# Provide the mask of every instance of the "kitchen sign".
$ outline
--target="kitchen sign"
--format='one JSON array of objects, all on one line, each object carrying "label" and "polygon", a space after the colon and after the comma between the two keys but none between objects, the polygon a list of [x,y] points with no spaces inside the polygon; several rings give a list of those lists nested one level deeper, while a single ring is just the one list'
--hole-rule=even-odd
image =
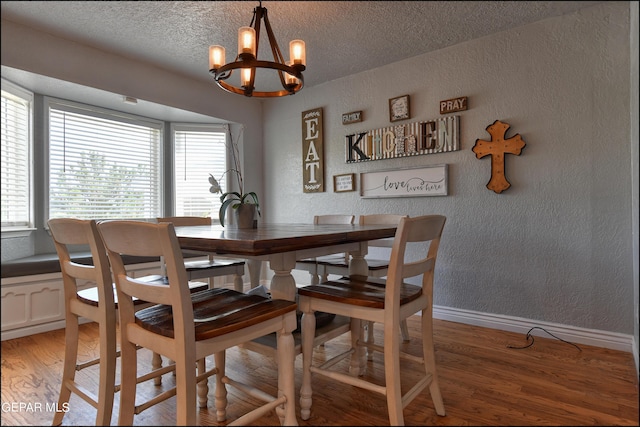
[{"label": "kitchen sign", "polygon": [[454,151],[460,150],[460,116],[448,116],[425,122],[418,122],[396,125],[346,136],[346,162],[350,163],[394,158]]}]

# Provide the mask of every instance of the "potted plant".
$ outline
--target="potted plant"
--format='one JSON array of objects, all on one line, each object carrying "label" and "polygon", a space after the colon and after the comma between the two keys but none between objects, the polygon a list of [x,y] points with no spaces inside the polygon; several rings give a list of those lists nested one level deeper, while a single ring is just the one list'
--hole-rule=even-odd
[{"label": "potted plant", "polygon": [[238,228],[253,228],[255,211],[260,216],[259,200],[257,195],[254,191],[248,192],[244,192],[244,183],[239,160],[239,150],[236,142],[234,142],[229,128],[227,124],[227,130],[229,134],[230,148],[233,162],[235,167],[227,170],[221,176],[219,180],[210,173],[209,182],[211,185],[209,192],[216,194],[222,192],[219,182],[227,173],[233,173],[236,177],[239,191],[231,191],[221,194],[220,199],[222,204],[219,211],[219,219],[222,226],[225,226],[225,218],[228,207],[233,208],[237,215],[236,221]]}]

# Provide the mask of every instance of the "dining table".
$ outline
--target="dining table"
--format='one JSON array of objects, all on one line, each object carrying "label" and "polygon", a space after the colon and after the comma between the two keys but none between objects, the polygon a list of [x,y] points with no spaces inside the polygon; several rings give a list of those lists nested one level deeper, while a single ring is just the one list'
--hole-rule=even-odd
[{"label": "dining table", "polygon": [[291,300],[295,300],[297,287],[291,271],[295,268],[296,261],[320,256],[346,252],[350,253],[349,274],[367,275],[368,267],[364,257],[368,251],[367,241],[395,237],[396,225],[307,224],[293,223],[261,223],[255,228],[238,228],[226,227],[216,224],[200,226],[183,226],[175,228],[177,238],[182,249],[200,251],[223,256],[232,256],[248,260],[252,287],[256,286],[259,279],[259,267],[263,261],[267,261],[273,274],[269,288],[272,298]]},{"label": "dining table", "polygon": [[[269,288],[271,298],[296,301],[297,287],[292,272],[298,260],[332,254],[348,252],[350,256],[349,275],[367,275],[368,269],[365,257],[368,252],[368,241],[395,237],[396,224],[372,225],[346,224],[262,223],[255,228],[234,228],[217,224],[197,226],[185,226],[175,227],[176,235],[182,249],[239,258],[247,260],[252,289],[258,285],[262,262],[266,261],[273,272]],[[351,326],[351,319],[338,316],[325,325],[317,325],[313,346],[319,345],[350,330]],[[275,356],[276,341],[274,333],[244,344],[246,348],[268,355]],[[363,363],[362,356],[352,358],[350,370],[354,372],[360,372],[360,367]],[[295,353],[301,354],[301,339],[299,331],[294,331]]]}]

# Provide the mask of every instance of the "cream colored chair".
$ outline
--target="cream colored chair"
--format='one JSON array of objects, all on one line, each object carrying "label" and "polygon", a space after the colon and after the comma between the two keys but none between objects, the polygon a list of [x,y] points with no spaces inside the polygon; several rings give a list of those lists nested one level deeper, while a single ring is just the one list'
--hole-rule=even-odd
[{"label": "cream colored chair", "polygon": [[[116,338],[118,305],[115,297],[109,261],[95,221],[63,218],[49,220],[48,224],[60,262],[64,290],[65,312],[65,350],[63,372],[57,408],[64,408],[68,403],[72,392],[97,409],[96,425],[107,425],[111,423],[114,394],[120,387],[115,384],[116,360],[118,355]],[[85,318],[97,323],[99,328],[99,358],[78,364],[79,318]],[[75,379],[75,372],[99,363],[98,395]],[[70,258],[69,245],[89,245],[92,257],[93,265],[79,264]],[[160,375],[173,370],[172,366],[161,368],[161,361],[157,356],[154,362],[159,368],[150,378],[158,380]],[[56,411],[52,425],[61,425],[65,411]],[[140,300],[135,300],[136,309],[145,303]],[[161,279],[161,275],[147,277],[146,280]],[[207,289],[204,284],[199,290]]]},{"label": "cream colored chair", "polygon": [[[267,402],[232,423],[241,425],[254,421],[274,408],[282,424],[297,425],[295,413],[294,366],[294,340],[291,332],[296,328],[296,303],[291,301],[273,300],[257,295],[250,295],[224,288],[207,289],[190,297],[186,285],[188,281],[183,257],[173,224],[164,222],[156,224],[137,221],[109,221],[98,224],[111,262],[119,301],[119,316],[121,328],[121,364],[122,384],[120,398],[119,425],[133,425],[134,414],[149,407],[136,405],[137,346],[141,346],[175,360],[176,390],[158,396],[152,404],[160,403],[167,398],[176,396],[176,425],[196,425],[196,383],[200,406],[206,406],[208,390],[207,376],[216,374],[215,405],[218,422],[226,420],[227,384]],[[225,351],[229,348],[275,332],[277,339],[278,393],[276,397],[235,381],[225,375]],[[122,260],[122,254],[138,256],[163,256],[166,264],[168,286],[159,286],[139,281],[128,274]],[[134,313],[133,302],[135,297],[158,305]],[[216,366],[208,371],[204,362],[207,355],[214,355]]]},{"label": "cream colored chair", "polygon": [[[321,274],[321,281],[327,281],[330,274],[344,276],[349,276],[349,262],[348,255],[346,258],[333,256],[319,259],[318,263]],[[369,215],[361,215],[359,218],[359,225],[397,224],[405,215],[383,214],[371,214]],[[380,278],[387,276],[389,265],[389,258],[382,259],[372,256],[364,256],[368,266],[368,276]],[[392,247],[394,238],[374,240],[368,242],[369,248],[385,248],[389,249]],[[406,322],[404,320],[401,324],[401,331],[403,340],[409,341],[410,339]],[[373,341],[372,329],[373,325],[369,324],[366,329],[369,340]]]},{"label": "cream colored chair", "polygon": [[[214,259],[213,255],[208,254],[208,260],[202,261],[185,261],[185,266],[189,281],[208,278],[209,287],[213,289],[214,285],[213,278],[229,275],[234,275],[234,289],[242,293],[244,289],[243,277],[245,270],[245,261],[222,259]],[[212,225],[211,217],[184,216],[175,216],[173,217],[158,217],[156,222],[169,222],[173,223],[175,227],[185,226]]]},{"label": "cream colored chair", "polygon": [[[390,425],[404,425],[403,409],[425,388],[429,387],[436,413],[445,416],[445,409],[440,391],[436,368],[432,327],[432,303],[434,272],[440,241],[446,218],[438,214],[411,218],[405,217],[400,220],[392,248],[387,279],[358,276],[353,276],[305,287],[299,289],[299,305],[303,313],[302,330],[303,375],[300,396],[301,416],[304,421],[310,418],[312,399],[311,374],[326,376],[330,379],[380,393],[386,396]],[[315,334],[315,311],[320,311],[351,317],[352,350],[361,367],[365,360],[359,349],[364,345],[373,350],[384,352],[385,385],[381,386],[341,371],[336,362],[352,353],[346,352],[318,366],[313,365],[313,341]],[[422,358],[401,353],[398,330],[400,322],[417,312],[421,312]],[[424,375],[402,393],[400,380],[401,356],[424,364]],[[364,343],[360,338],[360,321],[382,323],[384,331],[384,347]],[[417,259],[405,260],[407,244],[419,243],[423,245],[428,241],[428,249]],[[405,283],[405,279],[422,276],[421,286]]]},{"label": "cream colored chair", "polygon": [[[311,277],[310,282],[312,284],[318,284],[321,274],[322,268],[320,263],[324,259],[331,260],[343,258],[341,259],[348,263],[349,253],[345,253],[340,255],[333,255],[325,257],[309,258],[297,261],[296,264],[295,269],[308,271]],[[313,223],[316,225],[323,224],[353,224],[355,219],[355,215],[333,215],[315,215]]]}]

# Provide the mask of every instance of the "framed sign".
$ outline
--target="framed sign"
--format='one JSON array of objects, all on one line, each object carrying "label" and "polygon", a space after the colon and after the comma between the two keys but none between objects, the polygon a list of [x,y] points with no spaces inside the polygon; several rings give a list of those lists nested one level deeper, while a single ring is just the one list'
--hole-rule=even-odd
[{"label": "framed sign", "polygon": [[302,112],[302,137],[303,141],[302,158],[303,192],[307,193],[324,192],[324,164],[323,141],[323,109],[322,107]]},{"label": "framed sign", "polygon": [[467,110],[468,106],[468,101],[467,97],[461,97],[457,98],[447,100],[440,101],[440,114],[443,114]]},{"label": "framed sign", "polygon": [[416,197],[421,196],[444,196],[448,194],[447,183],[447,178],[448,164],[439,165],[417,168],[368,172],[360,174],[360,195],[364,198]]},{"label": "framed sign", "polygon": [[409,95],[405,95],[389,99],[389,105],[390,121],[393,122],[410,118],[410,100]]},{"label": "framed sign", "polygon": [[355,173],[349,173],[351,174],[334,175],[333,179],[334,181],[334,192],[347,192],[355,190],[354,184],[355,178]]},{"label": "framed sign", "polygon": [[346,113],[342,115],[342,123],[343,125],[350,124],[363,121],[362,120],[362,111],[354,111],[356,112]]}]

